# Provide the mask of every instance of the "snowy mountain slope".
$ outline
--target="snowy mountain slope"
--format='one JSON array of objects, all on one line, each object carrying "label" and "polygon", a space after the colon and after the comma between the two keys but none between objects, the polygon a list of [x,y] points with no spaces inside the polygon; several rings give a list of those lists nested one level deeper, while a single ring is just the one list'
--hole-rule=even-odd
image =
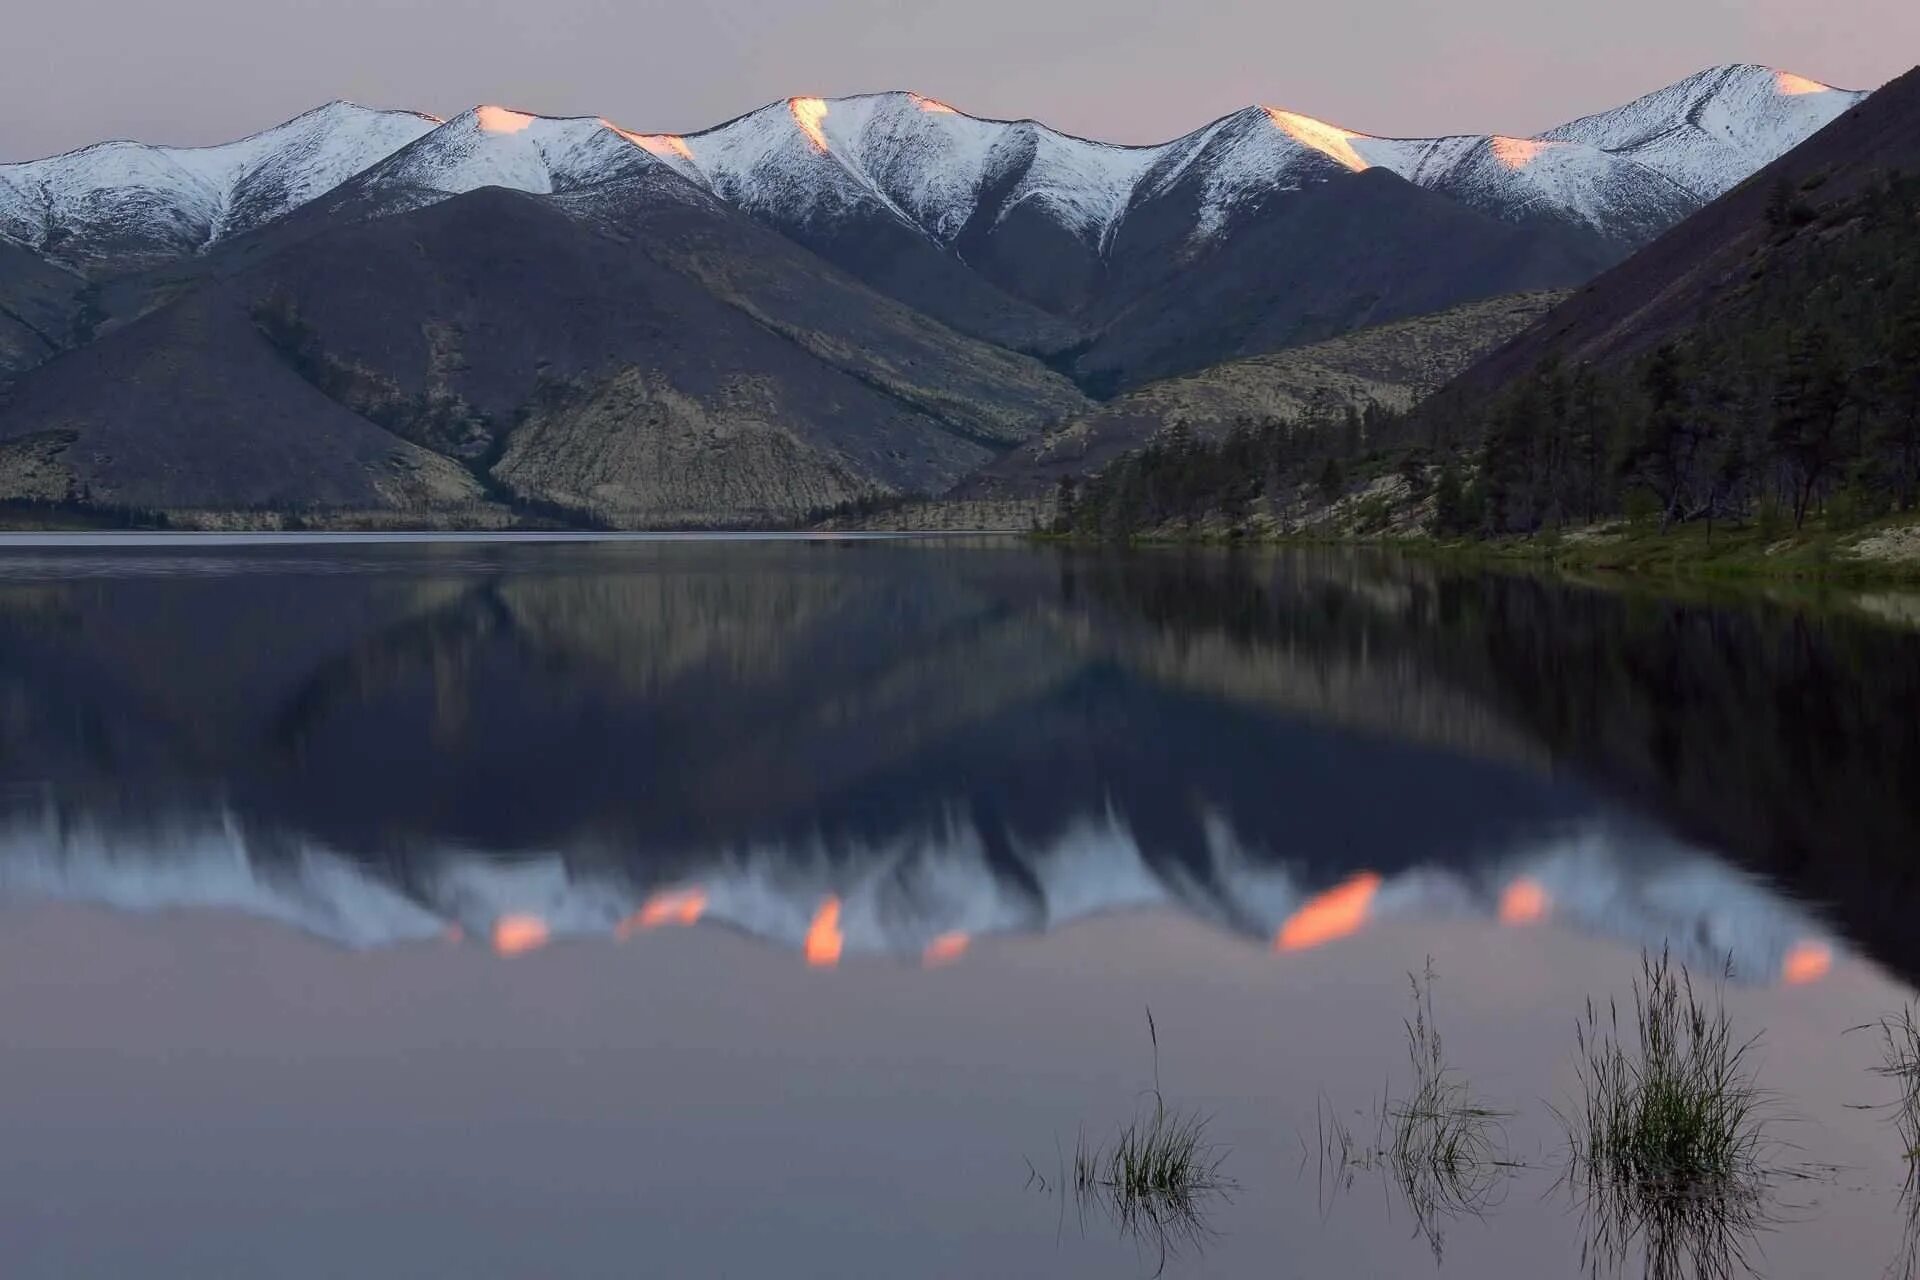
[{"label": "snowy mountain slope", "polygon": [[730,200],[749,210],[781,210],[789,217],[812,218],[840,203],[872,202],[891,211],[940,244],[951,245],[986,207],[996,220],[1025,203],[1043,207],[1086,242],[1097,245],[1125,207],[1136,181],[1162,149],[1111,145],[1070,137],[1031,121],[1006,122],[973,117],[919,94],[895,92],[833,99],[799,98],[777,103],[703,133],[667,140],[685,172],[696,174]]},{"label": "snowy mountain slope", "polygon": [[1099,256],[1132,210],[1185,183],[1198,185],[1190,236],[1218,235],[1241,209],[1340,173],[1380,168],[1509,220],[1558,216],[1635,243],[1803,140],[1864,96],[1768,68],[1736,64],[1704,71],[1617,109],[1582,118],[1529,140],[1496,136],[1397,139],[1371,136],[1275,107],[1249,107],[1160,146],[1117,146],[1068,136],[1034,122],[981,119],[911,92],[783,100],[701,133],[684,136],[635,133],[594,118],[550,119],[494,106],[478,107],[442,125],[431,117],[333,102],[261,134],[215,147],[175,148],[114,141],[46,159],[0,166],[0,234],[67,265],[138,265],[197,252],[217,241],[270,222],[384,160],[389,188],[451,193],[494,184],[542,194],[575,189],[627,173],[641,156],[657,160],[739,207],[783,226],[818,225],[849,217],[891,218],[942,248],[977,254],[1008,219],[1043,223]]},{"label": "snowy mountain slope", "polygon": [[1698,205],[1694,195],[1663,174],[1633,160],[1580,143],[1495,136],[1468,136],[1425,141],[1360,140],[1357,150],[1410,181],[1507,221],[1558,217],[1590,228],[1611,241],[1636,245],[1679,221]]},{"label": "snowy mountain slope", "polygon": [[375,110],[336,100],[270,130],[230,143],[200,148],[174,148],[116,140],[47,159],[0,165],[0,234],[57,262],[84,269],[104,265],[137,266],[195,253],[217,241],[267,223],[327,191],[433,129],[439,121],[413,112]]},{"label": "snowy mountain slope", "polygon": [[1707,202],[1801,143],[1868,95],[1864,92],[1839,89],[1784,71],[1746,63],[1708,69],[1618,108],[1582,118],[1540,134],[1540,140],[1582,143],[1632,160],[1658,172]]},{"label": "snowy mountain slope", "polygon": [[[795,98],[772,104],[703,133],[682,136],[623,134],[641,149],[735,207],[771,226],[877,290],[966,334],[1026,352],[1058,351],[1077,339],[1075,330],[1035,300],[1005,289],[995,272],[978,270],[954,242],[977,219],[981,192],[1009,165],[1039,154],[1006,125],[973,119],[911,94],[884,94],[834,100]],[[1052,189],[1043,180],[1022,198],[1047,199]]]},{"label": "snowy mountain slope", "polygon": [[659,161],[605,120],[590,117],[562,118],[543,117],[488,104],[468,110],[373,165],[356,185],[370,191],[414,191],[450,196],[486,187],[499,187],[536,194],[568,194],[654,168]]}]

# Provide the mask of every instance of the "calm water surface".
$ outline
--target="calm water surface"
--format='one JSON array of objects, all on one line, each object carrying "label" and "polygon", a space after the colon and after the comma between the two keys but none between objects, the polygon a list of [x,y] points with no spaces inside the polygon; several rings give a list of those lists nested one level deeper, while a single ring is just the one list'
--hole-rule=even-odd
[{"label": "calm water surface", "polygon": [[[978,541],[649,541],[0,546],[0,1273],[9,1277],[423,1276],[954,1277],[1528,1277],[1647,1274],[1643,1240],[1615,1249],[1557,1180],[1584,1002],[1628,997],[1647,948],[1713,976],[1780,1102],[1764,1212],[1661,1275],[1900,1276],[1911,1227],[1904,1165],[1872,1039],[1845,1029],[1902,1008],[1920,974],[1920,614],[1902,597],[1677,600],[1339,555],[1085,554]],[[1408,974],[1427,965],[1447,1055],[1479,1096],[1504,1110],[1512,1168],[1472,1212],[1421,1219],[1388,1177],[1326,1178],[1316,1152],[1329,1114],[1370,1136],[1381,1096],[1404,1084]],[[1152,1007],[1167,1101],[1209,1113],[1232,1185],[1170,1239],[1061,1192],[1061,1165],[1137,1112],[1154,1073],[1145,1009]]]}]

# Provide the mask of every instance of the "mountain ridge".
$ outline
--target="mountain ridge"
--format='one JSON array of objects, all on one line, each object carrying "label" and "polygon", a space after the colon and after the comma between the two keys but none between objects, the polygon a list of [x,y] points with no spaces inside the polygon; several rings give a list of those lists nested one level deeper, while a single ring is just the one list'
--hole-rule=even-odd
[{"label": "mountain ridge", "polygon": [[[916,93],[783,99],[696,134],[642,134],[598,116],[553,117],[486,103],[444,120],[335,102],[235,143],[185,150],[116,142],[0,171],[0,441],[31,441],[15,500],[65,499],[227,520],[234,511],[419,510],[525,500],[615,524],[785,521],[851,501],[942,491],[1055,422],[1145,383],[1498,296],[1579,286],[1696,207],[1697,196],[1658,169],[1576,138],[1383,139],[1278,108],[1245,107],[1163,145],[1127,146],[1076,138],[1033,121],[987,121]],[[1696,131],[1653,159],[1698,170],[1700,186],[1861,98],[1768,68],[1732,65],[1564,128],[1645,152],[1650,122]],[[360,441],[339,459],[316,458],[293,436],[308,410],[333,424],[319,438]],[[225,472],[210,441],[225,439],[247,460]],[[305,500],[285,483],[305,467],[316,479]],[[1728,156],[1710,132],[1739,115]],[[165,460],[196,458],[191,477]]]},{"label": "mountain ridge", "polygon": [[[878,107],[889,108],[882,123],[898,135],[903,109],[934,129],[973,134],[971,195],[989,185],[984,168],[1008,137],[1100,159],[1088,181],[1106,180],[1105,218],[1081,219],[1082,227],[1099,224],[1101,242],[1111,239],[1112,220],[1143,194],[1152,195],[1177,179],[1208,144],[1233,127],[1263,118],[1283,145],[1350,169],[1384,166],[1417,183],[1445,184],[1427,162],[1447,144],[1479,143],[1504,156],[1521,172],[1541,153],[1514,144],[1559,144],[1602,152],[1646,150],[1652,142],[1636,124],[1659,106],[1684,105],[1688,121],[1729,92],[1764,101],[1764,83],[1795,104],[1787,114],[1795,119],[1831,118],[1863,95],[1772,68],[1732,63],[1701,72],[1615,109],[1589,115],[1528,138],[1496,134],[1419,136],[1362,133],[1292,110],[1257,104],[1237,110],[1163,143],[1116,144],[1065,133],[1032,118],[1005,120],[973,115],[914,91],[894,90],[829,98],[797,97],[776,100],[706,129],[684,134],[640,132],[598,116],[559,117],[484,103],[449,119],[401,109],[371,108],[340,98],[234,141],[200,147],[171,147],[126,140],[106,140],[46,157],[0,164],[0,235],[31,247],[23,193],[85,160],[135,157],[176,167],[186,178],[203,178],[224,164],[245,168],[256,153],[304,125],[340,123],[338,144],[354,143],[346,158],[362,160],[350,173],[327,169],[335,184],[393,156],[428,134],[490,115],[513,124],[494,132],[517,132],[532,123],[595,123],[687,177],[699,176],[716,189],[742,180],[723,154],[712,170],[702,162],[696,142],[729,145],[738,133],[778,134],[762,143],[791,144],[796,138],[831,159],[937,243],[953,244],[968,221],[946,207],[915,212],[862,164],[849,163]],[[1654,169],[1668,176],[1679,163],[1666,148]],[[1718,183],[1725,175],[1716,167],[1698,177],[1695,187]],[[110,172],[94,181],[94,188],[126,184]],[[349,125],[372,131],[362,144],[354,142]],[[1794,132],[1774,122],[1773,143]],[[855,134],[843,132],[848,116]]]}]

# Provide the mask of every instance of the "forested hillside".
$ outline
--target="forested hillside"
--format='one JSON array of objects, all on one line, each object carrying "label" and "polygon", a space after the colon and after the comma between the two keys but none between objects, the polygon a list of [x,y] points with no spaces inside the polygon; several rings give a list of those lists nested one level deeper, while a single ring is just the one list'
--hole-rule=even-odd
[{"label": "forested hillside", "polygon": [[1827,528],[1846,528],[1920,503],[1920,175],[1910,153],[1920,109],[1920,79],[1911,73],[1764,173],[1543,319],[1500,353],[1409,414],[1351,415],[1234,433],[1215,444],[1175,436],[1118,462],[1064,502],[1061,530],[1110,537],[1175,526],[1257,527],[1312,507],[1361,513],[1382,527],[1411,518],[1441,536],[1538,534],[1630,515],[1666,530],[1691,522],[1755,522],[1790,531],[1817,517]]}]

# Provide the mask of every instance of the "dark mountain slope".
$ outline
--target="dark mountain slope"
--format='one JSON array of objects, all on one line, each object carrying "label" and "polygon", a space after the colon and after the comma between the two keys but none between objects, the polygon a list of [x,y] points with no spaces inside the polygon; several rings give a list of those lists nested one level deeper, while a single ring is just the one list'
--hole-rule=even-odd
[{"label": "dark mountain slope", "polygon": [[78,277],[51,264],[29,250],[0,239],[0,382],[37,364],[71,344],[80,310],[84,282]]},{"label": "dark mountain slope", "polygon": [[7,449],[12,465],[0,468],[0,498],[66,499],[107,507],[235,511],[250,508],[405,509],[419,511],[470,506],[481,498],[480,488],[460,466],[432,452],[413,446],[339,405],[303,380],[258,333],[241,298],[224,288],[210,288],[41,366],[17,382],[0,412],[0,448]]},{"label": "dark mountain slope", "polygon": [[699,282],[704,289],[826,362],[937,417],[964,436],[1002,445],[1022,441],[1046,424],[1085,409],[1087,402],[1068,380],[1028,358],[961,335],[932,316],[877,293],[746,216],[711,199],[663,170],[559,201],[562,207],[666,267]]},{"label": "dark mountain slope", "polygon": [[1011,349],[1046,356],[1056,355],[1080,341],[1083,332],[1072,319],[1053,315],[1007,291],[927,238],[921,231],[880,207],[861,207],[830,223],[801,223],[780,228],[790,239],[882,293],[965,334]]},{"label": "dark mountain slope", "polygon": [[[84,453],[95,436],[111,437],[119,468],[110,478],[83,466],[74,473],[79,493],[129,506],[360,506],[379,494],[340,484],[316,461],[314,492],[298,493],[305,462],[279,468],[270,494],[249,464],[224,470],[212,441],[223,437],[244,456],[266,456],[248,430],[287,431],[319,402],[323,420],[352,422],[390,447],[396,435],[434,453],[468,498],[478,493],[462,465],[506,496],[568,507],[617,524],[677,524],[782,519],[866,493],[940,488],[992,456],[987,442],[1016,440],[1032,415],[1083,403],[1065,382],[1029,360],[966,340],[862,289],[696,192],[689,202],[635,185],[579,206],[491,187],[407,213],[305,234],[277,229],[268,248],[243,246],[168,286],[191,293],[134,323],[63,371],[38,370],[0,417],[0,438],[69,432]],[[207,448],[188,486],[151,455],[147,483],[128,446],[158,401],[169,408],[141,439],[151,449]]]},{"label": "dark mountain slope", "polygon": [[1201,193],[1176,187],[1154,203],[1131,212],[1112,248],[1115,294],[1124,301],[1074,368],[1082,384],[1104,394],[1219,362],[1329,339],[1347,332],[1502,294],[1576,286],[1622,252],[1593,234],[1559,223],[1515,224],[1499,221],[1377,168],[1357,173],[1337,172],[1241,215],[1223,232],[1195,248],[1183,240]]}]

